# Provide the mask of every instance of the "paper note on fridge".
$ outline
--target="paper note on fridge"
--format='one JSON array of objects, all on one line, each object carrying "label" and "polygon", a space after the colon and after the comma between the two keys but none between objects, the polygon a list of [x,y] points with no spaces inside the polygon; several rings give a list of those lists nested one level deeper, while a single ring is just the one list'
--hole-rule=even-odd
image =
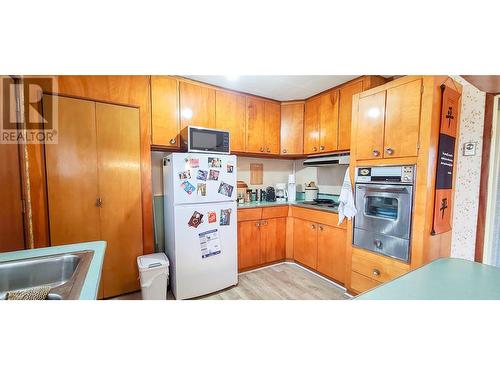
[{"label": "paper note on fridge", "polygon": [[214,229],[209,231],[203,232],[199,234],[200,245],[202,257],[204,259],[221,253],[220,241],[218,233],[218,229]]}]

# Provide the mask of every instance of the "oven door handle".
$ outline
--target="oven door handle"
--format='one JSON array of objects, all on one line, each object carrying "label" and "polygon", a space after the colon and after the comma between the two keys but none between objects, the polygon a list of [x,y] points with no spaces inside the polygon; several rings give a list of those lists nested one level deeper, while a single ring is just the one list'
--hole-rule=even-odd
[{"label": "oven door handle", "polygon": [[357,187],[365,190],[368,192],[374,192],[389,193],[408,194],[408,190],[405,188],[390,188],[392,187],[384,188],[377,188],[369,187],[361,185],[358,185]]}]

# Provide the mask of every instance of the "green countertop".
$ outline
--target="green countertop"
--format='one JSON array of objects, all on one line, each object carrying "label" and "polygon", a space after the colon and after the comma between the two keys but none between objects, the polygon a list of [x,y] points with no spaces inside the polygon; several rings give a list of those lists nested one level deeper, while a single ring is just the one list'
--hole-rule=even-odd
[{"label": "green countertop", "polygon": [[389,282],[369,291],[359,295],[354,299],[365,300],[496,300],[500,299],[500,268],[486,265],[466,260],[453,258],[441,258]]},{"label": "green countertop", "polygon": [[287,205],[291,205],[304,208],[312,209],[329,212],[338,214],[338,209],[336,208],[323,207],[311,205],[304,204],[305,200],[298,200],[294,202],[282,201],[269,202],[265,201],[260,202],[237,203],[237,207],[239,209],[251,208],[266,207]]},{"label": "green countertop", "polygon": [[79,299],[82,300],[93,300],[97,298],[103,263],[106,246],[106,241],[96,241],[94,242],[90,242],[50,247],[27,250],[14,251],[12,252],[0,253],[0,262],[6,261],[19,260],[37,257],[53,255],[70,253],[82,251],[93,251],[93,257],[83,285]]}]

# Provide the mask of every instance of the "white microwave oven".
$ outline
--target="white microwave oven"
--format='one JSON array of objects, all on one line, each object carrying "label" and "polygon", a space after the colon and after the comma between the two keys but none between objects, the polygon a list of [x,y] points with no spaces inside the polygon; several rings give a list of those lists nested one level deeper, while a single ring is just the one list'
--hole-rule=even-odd
[{"label": "white microwave oven", "polygon": [[230,154],[230,136],[228,131],[192,126],[188,126],[181,131],[181,140],[184,150],[191,152],[213,153],[220,154]]}]

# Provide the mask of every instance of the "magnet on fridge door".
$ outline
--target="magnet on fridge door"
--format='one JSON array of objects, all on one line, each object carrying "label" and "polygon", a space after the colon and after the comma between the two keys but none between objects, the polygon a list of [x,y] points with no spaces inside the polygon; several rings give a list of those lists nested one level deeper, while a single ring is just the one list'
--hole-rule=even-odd
[{"label": "magnet on fridge door", "polygon": [[197,179],[199,180],[206,181],[208,176],[208,171],[199,169],[197,173]]},{"label": "magnet on fridge door", "polygon": [[221,246],[217,228],[212,230],[208,231],[199,234],[200,247],[201,251],[202,259],[204,259],[221,253]]},{"label": "magnet on fridge door", "polygon": [[189,221],[188,222],[188,226],[196,228],[202,223],[203,214],[199,213],[198,211],[194,211]]},{"label": "magnet on fridge door", "polygon": [[199,159],[197,158],[190,158],[189,161],[189,166],[192,168],[199,168]]},{"label": "magnet on fridge door", "polygon": [[206,196],[206,183],[198,183],[197,186],[197,194],[200,196]]},{"label": "magnet on fridge door", "polygon": [[210,157],[208,159],[208,164],[209,168],[221,168],[222,166],[222,161],[220,158],[216,158]]},{"label": "magnet on fridge door", "polygon": [[218,180],[220,171],[215,170],[211,169],[209,172],[209,176],[208,179],[211,180],[217,181]]},{"label": "magnet on fridge door", "polygon": [[195,191],[195,187],[188,181],[184,181],[180,186],[186,193],[190,195]]},{"label": "magnet on fridge door", "polygon": [[220,223],[218,223],[222,226],[228,226],[230,225],[231,211],[233,210],[229,209],[221,209],[220,218]]},{"label": "magnet on fridge door", "polygon": [[228,163],[227,168],[227,173],[233,173],[234,169],[234,166],[233,165],[229,165]]},{"label": "magnet on fridge door", "polygon": [[220,187],[219,185],[218,193],[226,196],[231,197],[233,190],[233,186],[224,182],[221,182]]},{"label": "magnet on fridge door", "polygon": [[215,223],[217,221],[216,212],[212,211],[211,211],[207,213],[208,217],[208,223]]},{"label": "magnet on fridge door", "polygon": [[190,170],[186,170],[179,173],[179,179],[183,180],[190,179],[191,177]]}]

